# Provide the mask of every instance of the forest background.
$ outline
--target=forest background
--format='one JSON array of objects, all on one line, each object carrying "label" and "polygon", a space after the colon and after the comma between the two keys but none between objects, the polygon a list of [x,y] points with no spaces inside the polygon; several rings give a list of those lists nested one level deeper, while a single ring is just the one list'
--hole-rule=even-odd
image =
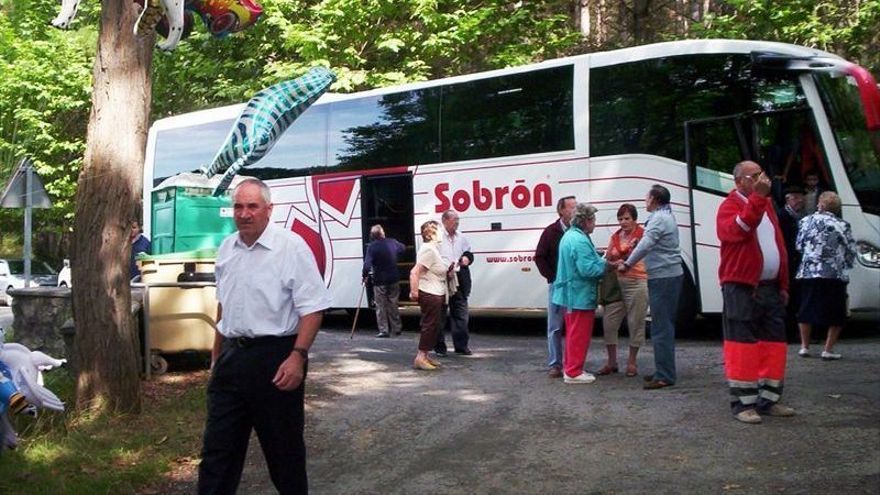
[{"label": "forest background", "polygon": [[[224,39],[213,39],[197,21],[192,34],[171,53],[156,52],[153,58],[152,119],[240,102],[266,86],[301,75],[310,65],[328,64],[339,76],[331,91],[350,92],[519,65],[557,57],[679,39],[700,38],[754,39],[786,42],[827,50],[866,67],[876,76],[880,73],[880,0],[567,0],[530,1],[470,0],[263,0],[264,15],[254,27]],[[53,201],[53,208],[34,212],[35,256],[60,267],[60,259],[69,256],[77,178],[82,166],[89,115],[100,3],[84,0],[70,31],[60,31],[48,25],[61,6],[57,0],[0,0],[0,187],[4,187],[22,156],[31,156]],[[2,209],[0,213],[0,256],[21,255],[22,210]]]}]

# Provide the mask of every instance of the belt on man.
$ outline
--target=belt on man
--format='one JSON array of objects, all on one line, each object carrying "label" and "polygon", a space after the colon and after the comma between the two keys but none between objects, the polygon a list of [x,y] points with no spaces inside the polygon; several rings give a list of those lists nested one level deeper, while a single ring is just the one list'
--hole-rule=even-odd
[{"label": "belt on man", "polygon": [[246,348],[263,345],[272,344],[284,343],[286,342],[292,344],[296,341],[297,334],[292,335],[278,336],[243,337],[233,337],[229,339],[233,345],[239,348]]},{"label": "belt on man", "polygon": [[776,279],[772,279],[770,280],[763,280],[759,281],[759,286],[772,286],[777,287],[779,284],[777,280]]}]

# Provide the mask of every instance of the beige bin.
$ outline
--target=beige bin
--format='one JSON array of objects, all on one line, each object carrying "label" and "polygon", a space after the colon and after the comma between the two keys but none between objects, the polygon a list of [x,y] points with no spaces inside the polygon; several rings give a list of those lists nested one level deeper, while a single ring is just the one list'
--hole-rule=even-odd
[{"label": "beige bin", "polygon": [[160,354],[170,354],[188,351],[199,351],[210,352],[213,347],[217,305],[215,286],[196,282],[187,287],[186,279],[199,279],[198,274],[194,277],[181,277],[185,272],[199,274],[214,274],[214,259],[167,258],[163,256],[139,260],[142,274],[141,280],[150,294],[146,297],[151,358],[151,369],[158,374],[167,370],[167,363]]}]

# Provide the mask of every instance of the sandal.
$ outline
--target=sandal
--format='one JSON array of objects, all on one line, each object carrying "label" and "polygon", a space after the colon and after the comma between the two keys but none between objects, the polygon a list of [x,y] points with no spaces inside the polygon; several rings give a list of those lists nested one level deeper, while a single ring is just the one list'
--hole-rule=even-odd
[{"label": "sandal", "polygon": [[638,375],[638,372],[637,367],[633,366],[627,366],[625,376],[628,377],[634,377]]},{"label": "sandal", "polygon": [[597,371],[596,375],[602,376],[609,375],[613,373],[617,373],[620,369],[616,366],[612,366],[606,365],[604,367]]}]

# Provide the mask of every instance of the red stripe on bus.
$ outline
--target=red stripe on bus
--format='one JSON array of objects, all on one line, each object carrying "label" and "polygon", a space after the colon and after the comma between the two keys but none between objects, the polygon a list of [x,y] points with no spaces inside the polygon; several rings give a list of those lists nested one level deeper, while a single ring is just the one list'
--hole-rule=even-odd
[{"label": "red stripe on bus", "polygon": [[491,165],[466,168],[454,168],[450,170],[432,171],[419,173],[419,176],[438,174],[447,174],[451,172],[469,171],[478,170],[513,167],[544,164],[561,163],[582,160],[586,160],[588,157],[578,157],[572,158],[555,160],[518,163],[511,163],[500,165]]},{"label": "red stripe on bus", "polygon": [[610,180],[631,179],[651,181],[657,183],[662,183],[686,189],[688,189],[688,186],[683,185],[669,181],[655,178],[640,176],[618,176],[614,177],[605,177],[585,179],[579,179],[563,180],[559,181],[559,184],[570,183],[575,183],[590,182]]}]

